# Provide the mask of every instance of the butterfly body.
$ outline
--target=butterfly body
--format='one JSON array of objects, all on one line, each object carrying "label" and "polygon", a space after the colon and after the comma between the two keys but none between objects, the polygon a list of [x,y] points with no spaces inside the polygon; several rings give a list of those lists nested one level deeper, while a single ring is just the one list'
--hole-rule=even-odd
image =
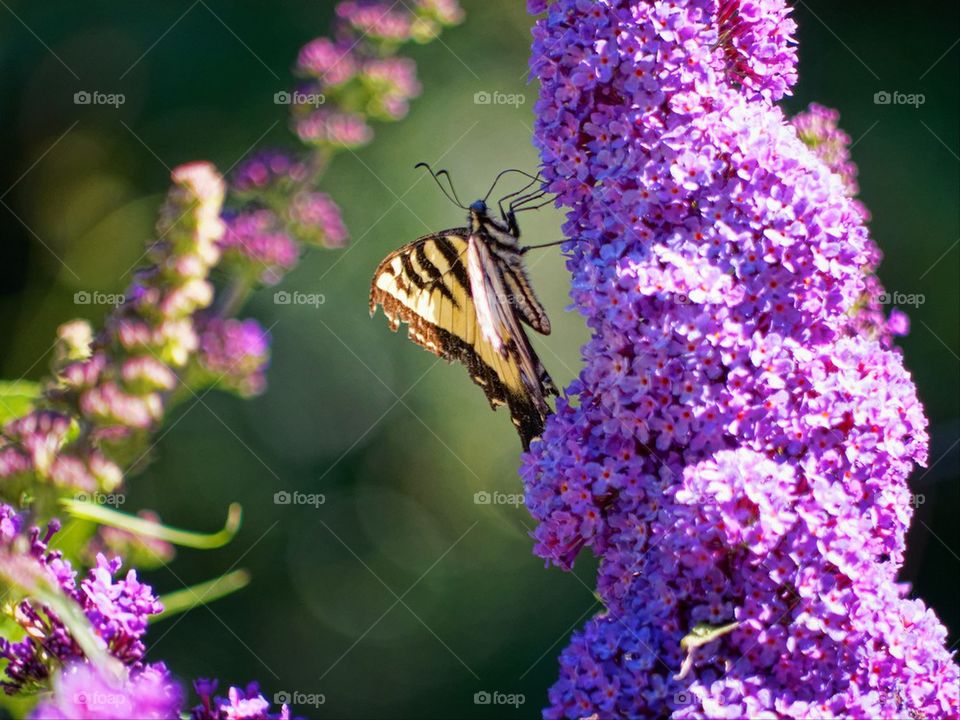
[{"label": "butterfly body", "polygon": [[492,407],[507,404],[525,449],[541,432],[550,409],[545,398],[557,391],[521,327],[521,321],[544,335],[551,332],[546,312],[533,292],[526,273],[517,225],[512,212],[499,219],[490,214],[483,200],[470,205],[467,226],[426,235],[388,255],[375,271],[370,294],[370,315],[381,305],[393,331],[403,322],[407,323],[409,339],[448,361],[457,360],[466,366],[474,382],[483,389]]}]

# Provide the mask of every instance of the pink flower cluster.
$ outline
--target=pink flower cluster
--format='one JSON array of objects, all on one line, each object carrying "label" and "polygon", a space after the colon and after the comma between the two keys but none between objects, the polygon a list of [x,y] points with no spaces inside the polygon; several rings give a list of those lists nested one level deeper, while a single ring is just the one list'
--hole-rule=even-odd
[{"label": "pink flower cluster", "polygon": [[397,121],[407,114],[410,101],[421,92],[413,60],[396,55],[401,43],[432,41],[444,27],[460,22],[462,14],[456,0],[417,0],[407,3],[391,3],[384,0],[347,0],[336,5],[336,18],[330,37],[317,37],[301,49],[295,69],[302,82],[287,94],[295,133],[312,150],[306,159],[277,149],[258,153],[238,167],[232,181],[232,192],[241,205],[226,214],[227,231],[221,243],[228,262],[256,282],[273,284],[298,261],[300,244],[336,248],[345,245],[348,233],[336,204],[328,194],[316,191],[317,180],[335,153],[360,149],[374,139],[370,120]]}]

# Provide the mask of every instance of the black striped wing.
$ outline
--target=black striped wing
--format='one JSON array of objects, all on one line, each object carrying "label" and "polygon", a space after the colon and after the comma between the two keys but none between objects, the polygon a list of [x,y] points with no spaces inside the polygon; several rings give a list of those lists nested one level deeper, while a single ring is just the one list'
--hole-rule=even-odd
[{"label": "black striped wing", "polygon": [[[541,435],[546,416],[550,411],[544,396],[557,392],[518,322],[517,308],[526,304],[528,300],[511,297],[512,280],[505,279],[503,262],[479,236],[469,236],[465,227],[422,237],[388,256],[376,270],[371,287],[370,302],[371,315],[381,305],[393,331],[402,323],[407,323],[409,338],[433,353],[450,361],[457,360],[466,366],[474,382],[483,389],[492,407],[507,404],[525,449],[532,439]],[[480,319],[473,293],[483,291],[481,302],[495,321],[491,326]]]}]

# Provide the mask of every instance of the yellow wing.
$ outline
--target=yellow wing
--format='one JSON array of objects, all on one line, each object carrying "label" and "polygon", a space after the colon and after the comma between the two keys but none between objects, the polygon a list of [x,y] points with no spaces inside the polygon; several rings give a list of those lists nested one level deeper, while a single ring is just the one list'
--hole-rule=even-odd
[{"label": "yellow wing", "polygon": [[[556,391],[519,325],[501,350],[496,349],[480,330],[467,265],[468,236],[465,227],[425,236],[389,255],[377,268],[371,285],[370,310],[372,316],[378,305],[382,307],[392,329],[396,330],[401,322],[407,323],[409,338],[431,352],[450,361],[457,360],[466,366],[473,381],[483,389],[492,407],[507,403],[524,447],[541,434],[548,408],[543,396]],[[501,296],[502,312],[515,313],[508,299]],[[488,268],[486,273],[497,272],[497,268]],[[535,367],[535,377],[527,370]]]}]

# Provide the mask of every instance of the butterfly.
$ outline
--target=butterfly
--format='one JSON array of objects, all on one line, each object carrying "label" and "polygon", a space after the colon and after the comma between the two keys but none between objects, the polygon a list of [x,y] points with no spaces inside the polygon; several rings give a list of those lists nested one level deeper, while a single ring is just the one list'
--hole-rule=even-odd
[{"label": "butterfly", "polygon": [[[464,364],[474,382],[482,388],[493,408],[506,403],[525,450],[542,433],[547,416],[552,412],[546,398],[558,392],[526,335],[521,323],[547,336],[552,330],[547,314],[531,287],[523,257],[531,247],[520,247],[516,213],[547,194],[541,190],[522,194],[540,178],[499,201],[500,217],[493,215],[485,202],[497,181],[511,169],[500,173],[485,198],[463,207],[450,181],[451,198],[438,178],[449,173],[443,170],[436,173],[422,162],[449,199],[468,212],[467,225],[426,235],[394,251],[381,262],[373,276],[369,303],[371,317],[381,305],[393,331],[406,322],[409,339],[442,358]],[[509,198],[514,198],[505,212],[502,204]]]}]

